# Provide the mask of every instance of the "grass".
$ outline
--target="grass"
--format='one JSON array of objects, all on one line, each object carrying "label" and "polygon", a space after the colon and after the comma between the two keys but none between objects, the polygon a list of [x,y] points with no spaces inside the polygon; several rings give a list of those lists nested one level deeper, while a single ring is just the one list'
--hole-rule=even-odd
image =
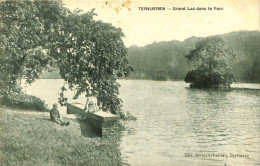
[{"label": "grass", "polygon": [[109,165],[121,165],[121,160],[118,141],[120,140],[118,135],[107,138],[97,138],[83,137],[81,132],[80,125],[77,121],[70,120],[70,126],[61,126],[50,121],[48,112],[33,112],[4,107],[0,107],[0,165],[35,165],[39,166],[44,165],[93,165],[98,166]]}]

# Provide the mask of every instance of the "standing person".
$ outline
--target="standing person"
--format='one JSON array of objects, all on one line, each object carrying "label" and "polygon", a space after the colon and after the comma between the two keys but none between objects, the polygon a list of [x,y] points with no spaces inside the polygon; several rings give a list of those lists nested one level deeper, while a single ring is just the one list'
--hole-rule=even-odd
[{"label": "standing person", "polygon": [[52,121],[57,123],[61,125],[65,125],[68,126],[69,124],[69,122],[67,121],[62,121],[60,118],[60,113],[59,113],[57,104],[53,104],[53,107],[50,112],[50,117]]}]

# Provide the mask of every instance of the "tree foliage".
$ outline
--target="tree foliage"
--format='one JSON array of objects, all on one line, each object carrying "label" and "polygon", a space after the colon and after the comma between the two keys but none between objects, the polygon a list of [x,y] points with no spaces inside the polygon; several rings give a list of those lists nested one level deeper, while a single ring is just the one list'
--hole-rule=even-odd
[{"label": "tree foliage", "polygon": [[57,1],[1,1],[0,4],[0,59],[0,93],[3,97],[19,89],[16,88],[18,79],[25,78],[27,83],[31,83],[38,78],[42,70],[52,65],[54,59],[50,56],[49,52],[55,36],[55,26],[59,26],[60,20],[63,16],[63,9],[61,3]]},{"label": "tree foliage", "polygon": [[[167,78],[172,79],[183,79],[188,70],[187,63],[184,56],[188,51],[188,47],[184,43],[177,41],[172,41],[168,42],[160,42],[151,44],[144,47],[139,47],[133,46],[127,49],[129,54],[128,58],[130,65],[136,70],[130,76],[130,78],[147,79],[163,80],[167,80]],[[157,76],[162,77],[164,78],[157,78]],[[164,71],[159,73],[162,69]]]},{"label": "tree foliage", "polygon": [[168,72],[164,69],[160,69],[162,70],[157,70],[154,74],[152,78],[154,80],[164,81],[168,79],[167,76],[168,78],[167,73]]},{"label": "tree foliage", "polygon": [[255,82],[260,82],[260,51],[260,31],[242,31],[240,32],[234,32],[224,35],[223,36],[223,40],[225,41],[225,45],[232,48],[233,49],[236,56],[236,58],[232,61],[231,65],[234,72],[237,80]]},{"label": "tree foliage", "polygon": [[219,87],[229,88],[231,83],[236,80],[235,78],[229,63],[232,58],[235,58],[232,50],[225,48],[223,40],[219,37],[209,37],[200,41],[196,44],[195,48],[190,51],[186,56],[186,57],[189,62],[191,67],[188,73],[185,78],[185,82],[191,83],[191,87],[202,88],[221,88]]},{"label": "tree foliage", "polygon": [[[189,69],[189,65],[185,59],[185,55],[188,54],[191,49],[195,47],[196,43],[205,38],[191,37],[181,42],[179,41],[168,41],[156,42],[152,44],[141,47],[133,46],[128,48],[128,58],[130,65],[136,70],[130,76],[129,78],[140,79],[153,79],[153,74],[157,72],[162,66],[167,72],[167,78],[174,80],[184,80],[185,77]],[[220,35],[225,43],[225,47],[233,48],[232,49],[237,57],[230,62],[230,67],[232,68],[238,82],[239,81],[256,82],[260,82],[260,46],[260,31],[238,31]]]},{"label": "tree foliage", "polygon": [[132,69],[131,69],[126,58],[127,52],[122,39],[124,35],[120,29],[114,27],[110,24],[104,23],[100,21],[93,21],[94,12],[93,11],[86,13],[81,13],[80,11],[76,11],[67,18],[63,32],[64,34],[60,41],[62,41],[58,51],[61,56],[58,64],[61,76],[67,83],[69,87],[63,87],[60,99],[60,103],[63,104],[67,100],[63,92],[67,90],[67,88],[71,89],[76,89],[76,93],[74,97],[75,98],[82,94],[86,93],[86,97],[96,93],[97,95],[98,103],[102,108],[104,110],[110,111],[113,113],[120,111],[122,100],[118,97],[120,85],[116,81],[116,76],[118,77],[127,76]]},{"label": "tree foliage", "polygon": [[62,78],[66,81],[68,87],[63,86],[59,101],[62,105],[67,100],[63,93],[67,88],[76,89],[77,93],[74,97],[75,98],[84,93],[88,96],[97,92],[98,103],[103,109],[115,113],[120,112],[122,100],[118,97],[120,85],[116,81],[116,77],[127,76],[132,69],[129,65],[126,58],[127,52],[122,39],[124,35],[120,29],[114,27],[110,24],[96,21],[92,18],[96,15],[93,10],[85,14],[79,10],[72,12],[62,6],[61,1],[2,1],[0,4],[0,27],[1,31],[0,36],[0,73],[1,71],[0,85],[2,97],[12,93],[17,90],[17,79],[25,78],[27,83],[31,83],[38,78],[42,70],[50,69],[50,67],[58,67]]}]

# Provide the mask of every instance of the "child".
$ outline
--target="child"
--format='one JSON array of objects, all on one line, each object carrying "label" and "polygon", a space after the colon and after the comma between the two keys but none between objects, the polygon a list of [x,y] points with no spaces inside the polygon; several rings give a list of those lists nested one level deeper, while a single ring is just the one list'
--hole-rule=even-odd
[{"label": "child", "polygon": [[52,121],[57,123],[63,126],[64,125],[68,126],[69,124],[69,122],[67,121],[62,121],[60,118],[60,113],[59,113],[57,104],[53,104],[53,107],[50,112],[50,117]]}]

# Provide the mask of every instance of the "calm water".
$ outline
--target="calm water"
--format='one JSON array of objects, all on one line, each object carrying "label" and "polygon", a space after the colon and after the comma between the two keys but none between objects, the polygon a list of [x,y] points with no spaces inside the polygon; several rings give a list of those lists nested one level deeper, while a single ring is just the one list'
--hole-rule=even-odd
[{"label": "calm water", "polygon": [[[124,102],[124,108],[137,117],[137,121],[133,121],[128,123],[126,130],[122,132],[120,147],[122,158],[125,164],[136,165],[218,165],[260,165],[260,113],[259,107],[260,103],[260,90],[234,90],[229,92],[219,91],[196,90],[188,88],[188,85],[182,82],[170,81],[163,82],[159,81],[129,80],[120,80],[119,83],[121,84],[120,95]],[[47,104],[52,105],[57,99],[60,88],[63,84],[62,80],[40,80],[30,86],[25,88],[28,93],[33,94],[45,100]],[[235,87],[250,87],[260,89],[260,84],[236,84]],[[231,156],[230,153],[237,155],[244,155],[239,157]],[[79,101],[84,102],[83,96]],[[73,92],[67,94],[72,97]],[[187,157],[188,153],[194,157]],[[65,111],[62,113],[66,116]]]}]

